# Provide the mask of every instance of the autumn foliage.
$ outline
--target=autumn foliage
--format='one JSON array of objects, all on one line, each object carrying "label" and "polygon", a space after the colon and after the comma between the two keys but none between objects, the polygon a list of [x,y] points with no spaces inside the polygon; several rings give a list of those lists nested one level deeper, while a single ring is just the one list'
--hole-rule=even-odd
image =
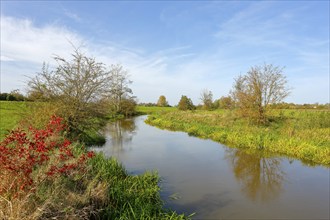
[{"label": "autumn foliage", "polygon": [[86,164],[87,159],[94,156],[94,152],[80,153],[78,154],[74,152],[74,145],[68,139],[64,138],[62,134],[65,130],[66,126],[62,122],[62,118],[53,115],[45,129],[36,129],[32,127],[25,130],[19,128],[11,132],[0,144],[0,196],[7,198],[16,197],[33,188],[36,183],[60,175],[69,175],[74,171],[84,169]]}]

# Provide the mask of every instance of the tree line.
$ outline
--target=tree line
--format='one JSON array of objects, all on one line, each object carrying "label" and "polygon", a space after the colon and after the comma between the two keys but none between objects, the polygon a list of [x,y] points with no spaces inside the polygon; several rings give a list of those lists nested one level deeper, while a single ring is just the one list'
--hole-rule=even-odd
[{"label": "tree line", "polygon": [[[213,100],[213,96],[212,92],[206,89],[202,90],[200,96],[201,104],[196,106],[193,103],[189,97],[182,95],[177,107],[180,110],[190,110],[201,109],[205,110],[224,109],[234,109],[240,117],[246,117],[258,123],[263,124],[267,122],[267,112],[271,109],[279,108],[300,109],[324,109],[329,108],[329,104],[321,105],[317,103],[315,104],[304,104],[302,105],[282,102],[290,93],[290,89],[287,85],[286,77],[283,73],[284,68],[270,64],[263,64],[265,65],[251,67],[249,71],[245,75],[241,75],[234,79],[234,83],[232,89],[227,96],[223,96],[219,99]],[[157,102],[157,106],[165,106],[166,100],[165,96],[162,95]]]}]

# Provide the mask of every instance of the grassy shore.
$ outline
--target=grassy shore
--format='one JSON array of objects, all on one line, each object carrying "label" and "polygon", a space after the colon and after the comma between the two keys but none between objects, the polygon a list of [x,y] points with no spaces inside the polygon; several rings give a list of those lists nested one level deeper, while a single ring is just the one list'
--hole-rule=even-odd
[{"label": "grassy shore", "polygon": [[310,164],[316,163],[330,166],[330,111],[302,110],[274,110],[269,114],[270,122],[266,125],[256,125],[243,118],[238,118],[233,111],[228,110],[206,111],[181,111],[173,109],[172,111],[154,111],[148,118],[146,122],[151,125],[170,130],[187,132],[190,135],[213,140],[227,145],[231,147],[245,148],[261,150],[278,154],[286,155],[290,157],[298,158]]},{"label": "grassy shore", "polygon": [[[65,172],[53,177],[48,177],[44,172],[52,166],[56,166],[62,169],[64,168],[62,159],[55,157],[60,155],[62,151],[56,149],[48,154],[49,158],[41,164],[32,165],[29,176],[31,179],[30,188],[13,187],[12,182],[17,183],[18,173],[21,173],[23,177],[27,177],[25,166],[17,166],[22,168],[14,171],[7,167],[11,160],[18,160],[13,165],[22,163],[28,160],[33,162],[32,158],[41,158],[34,155],[41,154],[38,150],[25,158],[20,155],[22,150],[13,151],[13,147],[18,146],[24,149],[36,149],[18,143],[23,140],[20,135],[16,135],[19,139],[8,145],[8,140],[0,143],[0,187],[0,219],[46,219],[50,218],[63,219],[187,219],[191,217],[163,208],[163,202],[160,197],[159,176],[154,172],[146,172],[140,175],[130,175],[120,163],[114,158],[105,158],[101,153],[93,157],[80,169],[69,172]],[[18,122],[24,118],[28,109],[25,102],[0,102],[0,121],[1,141],[10,130],[19,126]],[[84,165],[78,158],[87,153],[82,147],[82,143],[73,143],[64,149],[71,149],[75,158],[69,160],[68,164]],[[25,129],[21,135],[27,133],[28,139],[26,143],[45,146],[54,142],[54,138],[64,141],[62,137],[50,137],[48,141],[36,141],[32,138],[37,136]],[[41,135],[46,133],[40,130]],[[13,152],[17,152],[16,156]]]}]

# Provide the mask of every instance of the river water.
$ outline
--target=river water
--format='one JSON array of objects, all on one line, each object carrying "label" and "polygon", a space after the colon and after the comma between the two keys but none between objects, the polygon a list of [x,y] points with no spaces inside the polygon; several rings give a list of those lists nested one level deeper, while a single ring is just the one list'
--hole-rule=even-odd
[{"label": "river water", "polygon": [[139,174],[147,170],[153,170],[158,172],[162,180],[160,184],[162,199],[166,202],[165,206],[173,209],[180,213],[190,214],[195,212],[194,219],[329,219],[329,168],[318,166],[309,166],[298,160],[277,156],[263,155],[259,152],[250,152],[228,147],[212,141],[189,136],[185,133],[162,130],[143,123],[147,116],[140,116],[131,119],[127,119],[108,124],[104,132],[107,140],[104,146],[93,147],[93,151],[102,152],[107,156],[113,156],[123,163],[130,174]]}]

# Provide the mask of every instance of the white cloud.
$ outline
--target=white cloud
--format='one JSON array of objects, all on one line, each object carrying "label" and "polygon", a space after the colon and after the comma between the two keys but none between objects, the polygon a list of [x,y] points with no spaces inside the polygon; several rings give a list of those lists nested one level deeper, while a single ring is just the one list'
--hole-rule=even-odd
[{"label": "white cloud", "polygon": [[1,55],[0,58],[1,61],[14,61],[14,59],[6,56],[5,55]]},{"label": "white cloud", "polygon": [[81,37],[69,30],[63,27],[54,26],[36,27],[30,20],[26,19],[23,20],[5,16],[1,16],[1,55],[4,57],[8,57],[18,62],[30,62],[38,64],[44,61],[51,62],[51,57],[55,54],[63,56],[67,55],[72,50],[72,46],[69,43],[69,41],[76,45],[80,45],[83,41]]},{"label": "white cloud", "polygon": [[[147,101],[156,102],[159,96],[163,94],[167,96],[171,104],[176,104],[181,96],[181,91],[188,96],[196,92],[198,97],[200,91],[205,85],[198,86],[201,78],[207,78],[202,72],[208,72],[210,67],[203,69],[203,67],[198,67],[199,64],[194,64],[196,57],[194,53],[188,52],[190,46],[168,48],[149,55],[145,55],[143,50],[134,48],[128,48],[113,42],[92,42],[66,28],[61,26],[49,25],[41,27],[37,27],[34,23],[27,19],[19,19],[1,16],[1,91],[9,91],[16,88],[22,88],[27,76],[33,76],[36,72],[40,70],[43,62],[54,64],[53,56],[56,54],[65,58],[69,58],[73,48],[69,41],[76,45],[84,45],[83,49],[87,55],[94,56],[98,60],[108,65],[115,63],[121,63],[124,67],[128,69],[133,81],[133,91],[140,101],[147,102]],[[177,66],[178,62],[183,64]]]},{"label": "white cloud", "polygon": [[[1,16],[1,92],[23,87],[24,75],[32,76],[41,69],[43,61],[54,63],[52,58],[55,54],[68,59],[73,49],[69,41],[77,46],[84,45],[82,49],[89,56],[93,56],[98,60],[108,65],[120,62],[129,72],[133,81],[132,88],[134,93],[141,102],[156,102],[160,95],[165,95],[172,105],[177,104],[182,94],[191,98],[195,104],[199,104],[199,96],[202,89],[207,88],[213,92],[215,99],[223,95],[227,95],[232,86],[233,78],[249,69],[251,65],[258,65],[264,62],[270,62],[276,65],[288,65],[289,80],[297,86],[293,92],[292,97],[299,102],[304,99],[303,91],[304,85],[298,83],[309,83],[304,80],[297,80],[298,74],[306,74],[307,70],[316,70],[321,77],[315,81],[321,82],[325,74],[329,72],[329,55],[328,50],[320,49],[329,46],[329,41],[318,41],[318,39],[302,39],[301,44],[291,45],[291,38],[284,34],[288,30],[281,24],[286,20],[294,19],[291,12],[287,11],[272,19],[264,20],[258,13],[269,7],[268,3],[263,3],[254,7],[248,8],[235,14],[228,20],[223,22],[216,38],[217,42],[211,49],[196,51],[193,45],[182,45],[157,51],[151,54],[146,54],[147,48],[131,48],[117,42],[107,41],[93,41],[63,26],[55,25],[36,26],[31,20]],[[305,102],[321,101],[316,97],[319,92],[326,89],[324,82],[320,88],[310,87],[310,99]],[[259,44],[276,46],[277,50],[255,51]],[[275,63],[284,60],[288,57],[287,63]],[[245,52],[245,47],[254,49]],[[242,24],[244,28],[240,28]]]}]

